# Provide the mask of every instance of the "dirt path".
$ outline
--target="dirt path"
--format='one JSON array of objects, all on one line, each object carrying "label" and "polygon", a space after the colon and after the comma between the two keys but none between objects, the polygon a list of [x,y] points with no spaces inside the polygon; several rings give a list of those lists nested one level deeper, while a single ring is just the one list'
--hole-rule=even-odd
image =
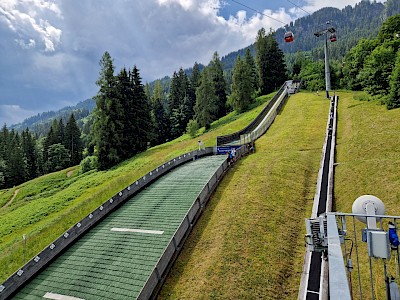
[{"label": "dirt path", "polygon": [[67,177],[71,177],[74,171],[75,170],[71,170],[67,172]]},{"label": "dirt path", "polygon": [[5,208],[9,206],[13,201],[17,195],[19,191],[19,189],[16,189],[14,192],[13,196],[11,198],[2,208]]}]

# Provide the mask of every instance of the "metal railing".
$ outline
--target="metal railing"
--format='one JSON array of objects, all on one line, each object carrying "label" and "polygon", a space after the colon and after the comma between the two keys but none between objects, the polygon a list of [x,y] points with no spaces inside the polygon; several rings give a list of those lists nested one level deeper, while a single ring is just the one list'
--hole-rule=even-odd
[{"label": "metal railing", "polygon": [[[328,230],[327,234],[328,244],[329,282],[330,299],[389,299],[393,300],[398,299],[398,286],[400,279],[399,247],[393,245],[389,232],[389,225],[395,233],[399,227],[400,221],[400,216],[373,215],[368,215],[344,213],[327,213]],[[361,218],[376,218],[377,222],[377,228],[369,228],[368,223],[366,224],[357,221]],[[335,238],[336,242],[332,243]],[[340,253],[341,257],[337,254]]]},{"label": "metal railing", "polygon": [[137,193],[148,186],[153,182],[170,171],[179,166],[200,157],[215,154],[214,147],[209,147],[203,150],[197,150],[185,153],[168,161],[154,169],[132,183],[124,189],[120,191],[97,208],[69,229],[24,265],[2,283],[0,283],[0,300],[8,299],[20,288],[28,281],[42,270],[62,252],[66,249],[75,241],[99,223],[102,219],[113,211],[117,207],[121,205]]},{"label": "metal railing", "polygon": [[267,131],[275,119],[277,115],[280,111],[285,101],[288,97],[288,93],[287,89],[283,89],[280,93],[277,99],[274,104],[269,110],[267,114],[264,117],[259,123],[257,127],[252,131],[248,133],[242,134],[240,136],[240,144],[243,145],[250,143],[256,140]]},{"label": "metal railing", "polygon": [[220,146],[229,144],[235,142],[240,141],[240,139],[241,135],[251,133],[260,124],[280,97],[282,93],[286,91],[287,83],[286,81],[273,97],[259,114],[251,123],[241,130],[231,134],[217,137],[217,146]]},{"label": "metal railing", "polygon": [[[163,283],[169,270],[179,254],[185,241],[202,213],[207,203],[210,199],[212,194],[230,167],[227,158],[215,172],[204,186],[202,190],[194,202],[170,241],[146,282],[141,291],[137,299],[155,299],[159,290]],[[239,159],[248,151],[247,147],[243,146],[237,149],[237,158]]]}]

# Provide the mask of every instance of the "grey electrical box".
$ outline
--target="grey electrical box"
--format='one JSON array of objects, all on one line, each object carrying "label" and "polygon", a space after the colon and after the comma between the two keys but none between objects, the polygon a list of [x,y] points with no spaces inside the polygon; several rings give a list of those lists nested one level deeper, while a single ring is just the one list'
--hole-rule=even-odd
[{"label": "grey electrical box", "polygon": [[390,248],[388,234],[387,232],[378,230],[367,230],[367,235],[368,253],[370,257],[389,259],[390,257]]}]

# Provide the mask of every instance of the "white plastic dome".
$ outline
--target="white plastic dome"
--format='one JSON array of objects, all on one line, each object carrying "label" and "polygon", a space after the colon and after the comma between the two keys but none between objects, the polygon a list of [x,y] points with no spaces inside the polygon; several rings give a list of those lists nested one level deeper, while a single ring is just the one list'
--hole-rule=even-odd
[{"label": "white plastic dome", "polygon": [[[366,209],[367,204],[371,203],[374,207],[376,216],[377,215],[384,215],[385,213],[385,206],[383,202],[378,198],[376,196],[370,195],[362,195],[355,200],[352,206],[352,212],[355,214],[367,214]],[[355,218],[364,223],[367,223],[366,217],[357,217]],[[377,222],[381,219],[377,218]]]}]

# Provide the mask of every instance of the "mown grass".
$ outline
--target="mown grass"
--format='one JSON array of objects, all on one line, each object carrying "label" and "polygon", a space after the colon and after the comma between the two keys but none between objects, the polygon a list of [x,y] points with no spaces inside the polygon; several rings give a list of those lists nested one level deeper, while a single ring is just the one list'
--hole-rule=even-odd
[{"label": "mown grass", "polygon": [[[81,174],[78,166],[43,176],[11,189],[0,191],[0,282],[4,280],[15,271],[24,263],[23,234],[27,234],[27,259],[35,255],[65,231],[109,198],[148,172],[164,162],[183,153],[196,149],[198,137],[194,139],[185,135],[175,140],[152,148],[122,163],[108,171],[97,172],[93,171]],[[211,128],[200,137],[206,146],[214,146],[217,136],[242,129],[261,111],[264,105],[259,105],[250,111],[239,115],[232,113],[212,124]],[[4,207],[17,189],[19,190],[11,205]],[[262,104],[271,99],[273,95],[258,99],[258,104]],[[67,176],[68,171],[73,171],[71,177]]]},{"label": "mown grass", "polygon": [[159,299],[296,299],[302,270],[304,251],[304,218],[310,216],[315,189],[329,107],[329,101],[312,94],[302,93],[291,97],[284,109],[267,133],[256,142],[256,153],[246,157],[238,162],[222,181],[201,218],[191,234],[164,285],[160,294]]},{"label": "mown grass", "polygon": [[[336,160],[338,164],[335,169],[335,203],[337,211],[351,212],[353,201],[361,195],[370,194],[375,195],[385,203],[387,215],[400,215],[400,140],[399,136],[400,128],[400,109],[388,110],[380,104],[380,100],[360,102],[356,100],[365,97],[363,92],[355,93],[342,93],[339,100],[337,145]],[[366,244],[359,241],[358,250],[361,261],[360,272],[362,280],[363,296],[366,299],[372,298],[371,288],[369,282],[369,264]],[[385,299],[385,287],[382,261],[373,259],[374,273],[375,299]],[[355,298],[359,298],[358,271],[355,266],[353,274],[353,292]],[[357,221],[355,223],[358,237],[361,235],[361,230],[365,225]],[[394,276],[393,259],[388,261],[388,272]],[[349,238],[353,236],[353,224],[348,217]],[[355,249],[352,258],[355,263]],[[348,242],[348,252],[350,247]]]}]

